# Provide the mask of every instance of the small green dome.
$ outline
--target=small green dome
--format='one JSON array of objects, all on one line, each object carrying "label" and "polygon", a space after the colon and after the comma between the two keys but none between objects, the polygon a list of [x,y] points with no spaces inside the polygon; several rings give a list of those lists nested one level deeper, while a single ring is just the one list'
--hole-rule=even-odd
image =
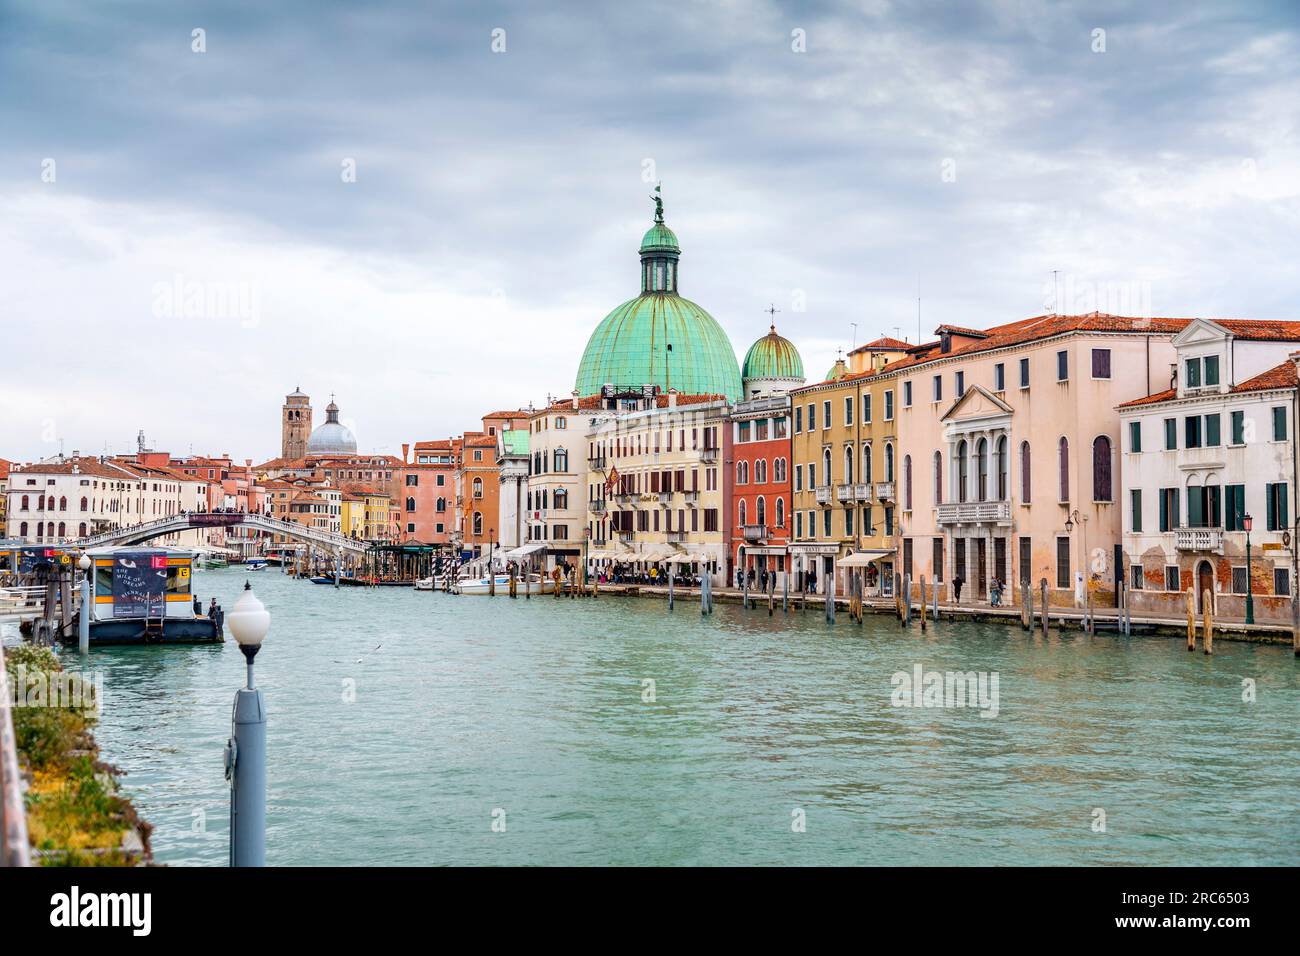
[{"label": "small green dome", "polygon": [[662,222],[655,222],[652,226],[644,235],[639,251],[643,254],[650,252],[660,252],[681,253],[677,238],[674,232]]},{"label": "small green dome", "polygon": [[742,368],[742,378],[746,380],[753,379],[805,379],[801,357],[792,343],[777,333],[774,324],[770,329],[769,334],[756,341],[747,352]]},{"label": "small green dome", "polygon": [[828,372],[825,377],[824,381],[837,381],[848,375],[848,368],[842,357],[837,359],[836,363]]}]

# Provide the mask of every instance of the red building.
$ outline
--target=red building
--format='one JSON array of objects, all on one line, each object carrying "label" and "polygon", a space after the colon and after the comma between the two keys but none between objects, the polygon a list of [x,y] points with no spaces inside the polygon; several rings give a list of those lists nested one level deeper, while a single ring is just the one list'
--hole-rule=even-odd
[{"label": "red building", "polygon": [[787,571],[787,552],[792,516],[790,401],[786,394],[777,394],[741,402],[733,407],[730,430],[730,524],[731,536],[729,585],[737,582],[737,570],[754,571],[754,586],[760,586],[763,569],[777,574],[775,588],[781,590],[781,575]]},{"label": "red building", "polygon": [[403,457],[406,462],[399,470],[397,483],[399,496],[395,503],[400,507],[400,540],[437,544],[450,544],[456,524],[455,498],[456,456],[451,439],[416,442],[413,453],[403,445]]}]

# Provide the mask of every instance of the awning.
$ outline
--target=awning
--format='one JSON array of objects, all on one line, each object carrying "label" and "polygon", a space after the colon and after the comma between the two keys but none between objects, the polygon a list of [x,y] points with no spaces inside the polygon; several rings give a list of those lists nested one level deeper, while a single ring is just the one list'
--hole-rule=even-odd
[{"label": "awning", "polygon": [[818,554],[834,556],[839,554],[840,545],[835,543],[792,543],[788,545],[788,550],[792,553]]},{"label": "awning", "polygon": [[893,557],[896,552],[892,549],[866,549],[841,558],[836,562],[839,567],[864,567],[884,558]]},{"label": "awning", "polygon": [[499,557],[512,560],[518,560],[529,556],[539,551],[544,550],[547,546],[545,542],[533,542],[500,554]]},{"label": "awning", "polygon": [[744,546],[744,554],[748,556],[783,556],[787,554],[787,548],[784,546]]}]

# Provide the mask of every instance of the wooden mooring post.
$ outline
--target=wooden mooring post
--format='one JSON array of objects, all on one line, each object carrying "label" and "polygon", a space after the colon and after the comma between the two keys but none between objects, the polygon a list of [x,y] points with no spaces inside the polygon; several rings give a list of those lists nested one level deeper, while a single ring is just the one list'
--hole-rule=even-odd
[{"label": "wooden mooring post", "polygon": [[827,622],[833,624],[835,620],[835,580],[832,573],[825,581],[825,614]]},{"label": "wooden mooring post", "polygon": [[668,611],[671,612],[674,608],[674,591],[675,575],[670,569],[668,577]]},{"label": "wooden mooring post", "polygon": [[1042,634],[1045,639],[1048,635],[1049,619],[1048,584],[1046,577],[1040,579],[1041,617],[1041,626]]},{"label": "wooden mooring post", "polygon": [[1033,618],[1032,597],[1032,592],[1029,586],[1029,581],[1026,579],[1021,581],[1021,617],[1022,627],[1028,631],[1032,631]]},{"label": "wooden mooring post", "polygon": [[783,613],[788,615],[789,611],[789,560],[788,554],[785,561],[787,569],[782,573],[783,590]]},{"label": "wooden mooring post", "polygon": [[1187,589],[1185,598],[1187,621],[1187,649],[1190,653],[1195,651],[1196,625],[1195,598],[1193,587],[1189,585]]},{"label": "wooden mooring post", "polygon": [[903,579],[904,624],[904,626],[910,626],[912,609],[911,600],[911,574],[906,574]]},{"label": "wooden mooring post", "polygon": [[924,634],[927,628],[926,621],[927,583],[926,578],[923,574],[920,579],[919,611],[921,630]]},{"label": "wooden mooring post", "polygon": [[1202,591],[1203,625],[1203,635],[1204,653],[1210,656],[1213,652],[1213,598],[1212,593],[1208,588]]}]

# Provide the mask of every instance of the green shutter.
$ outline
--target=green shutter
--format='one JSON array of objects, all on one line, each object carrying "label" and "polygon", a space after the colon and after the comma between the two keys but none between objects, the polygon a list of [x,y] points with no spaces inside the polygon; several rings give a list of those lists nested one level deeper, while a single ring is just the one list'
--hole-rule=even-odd
[{"label": "green shutter", "polygon": [[1288,512],[1288,486],[1284,483],[1280,483],[1276,485],[1278,490],[1279,508],[1280,513],[1279,515],[1278,530],[1288,529],[1290,526]]},{"label": "green shutter", "polygon": [[1135,533],[1141,533],[1142,529],[1142,501],[1140,489],[1133,489],[1131,492],[1131,530]]},{"label": "green shutter", "polygon": [[1277,525],[1276,504],[1273,492],[1274,485],[1270,484],[1266,486],[1266,500],[1267,504],[1266,527],[1271,530],[1276,529]]},{"label": "green shutter", "polygon": [[1199,488],[1189,489],[1187,525],[1191,527],[1200,527],[1204,526],[1203,517],[1203,506],[1204,490]]},{"label": "green shutter", "polygon": [[1244,444],[1244,411],[1233,411],[1231,414],[1231,444],[1236,445]]},{"label": "green shutter", "polygon": [[1169,502],[1169,489],[1161,489],[1159,493],[1159,530],[1164,533],[1170,529],[1169,522],[1168,508]]},{"label": "green shutter", "polygon": [[1206,431],[1205,446],[1211,447],[1220,445],[1221,418],[1219,414],[1207,415],[1205,421]]}]

